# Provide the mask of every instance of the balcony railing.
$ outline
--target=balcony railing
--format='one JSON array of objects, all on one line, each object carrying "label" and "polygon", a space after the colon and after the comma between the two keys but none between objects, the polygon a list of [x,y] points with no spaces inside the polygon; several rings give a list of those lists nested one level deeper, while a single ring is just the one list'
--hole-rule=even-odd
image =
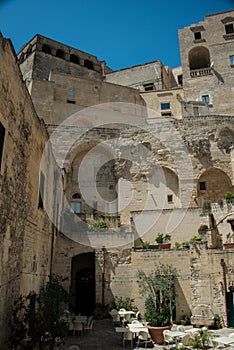
[{"label": "balcony railing", "polygon": [[208,67],[209,68],[204,68],[193,70],[190,71],[190,75],[192,78],[195,77],[200,77],[204,76],[213,75],[212,68]]}]

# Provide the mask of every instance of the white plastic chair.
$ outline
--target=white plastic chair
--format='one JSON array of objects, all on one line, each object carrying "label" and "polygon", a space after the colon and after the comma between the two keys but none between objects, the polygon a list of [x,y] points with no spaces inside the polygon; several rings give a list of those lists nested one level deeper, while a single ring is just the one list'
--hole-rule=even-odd
[{"label": "white plastic chair", "polygon": [[139,321],[134,319],[134,321],[133,319],[131,323],[134,324],[139,324],[140,322]]},{"label": "white plastic chair", "polygon": [[230,333],[229,336],[229,337],[234,338],[234,333]]},{"label": "white plastic chair", "polygon": [[127,331],[123,333],[123,347],[125,347],[125,343],[126,341],[130,341],[131,347],[132,350],[133,346],[133,333],[129,331]]},{"label": "white plastic chair", "polygon": [[151,344],[152,342],[151,337],[149,333],[145,331],[140,331],[138,337],[137,347],[139,347],[139,344],[142,343],[146,346],[144,347],[147,348],[147,344],[149,343]]},{"label": "white plastic chair", "polygon": [[177,331],[184,332],[185,331],[185,327],[181,325],[178,325],[177,327]]},{"label": "white plastic chair", "polygon": [[181,341],[178,345],[178,347],[183,347],[181,348],[188,347],[189,347],[190,343],[190,341],[191,337],[190,334],[188,334],[184,335],[181,339]]}]

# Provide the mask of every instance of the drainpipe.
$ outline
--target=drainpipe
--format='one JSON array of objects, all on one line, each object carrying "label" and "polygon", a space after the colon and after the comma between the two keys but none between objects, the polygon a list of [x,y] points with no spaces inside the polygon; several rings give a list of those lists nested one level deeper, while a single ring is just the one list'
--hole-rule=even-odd
[{"label": "drainpipe", "polygon": [[102,304],[104,307],[105,303],[105,263],[106,249],[104,246],[102,249]]},{"label": "drainpipe", "polygon": [[223,280],[224,292],[224,301],[225,307],[226,323],[227,328],[228,326],[228,317],[227,300],[227,289],[226,272],[226,265],[223,258],[222,260],[221,258],[221,262],[220,262],[222,269]]}]

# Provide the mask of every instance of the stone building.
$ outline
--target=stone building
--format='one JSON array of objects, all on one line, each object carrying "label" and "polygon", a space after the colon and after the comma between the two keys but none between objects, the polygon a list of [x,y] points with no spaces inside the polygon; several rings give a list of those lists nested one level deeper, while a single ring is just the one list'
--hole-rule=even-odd
[{"label": "stone building", "polygon": [[[1,69],[1,86],[3,107],[1,111],[1,182],[2,232],[1,259],[3,263],[2,286],[8,286],[0,289],[1,324],[6,324],[11,302],[21,292],[26,293],[44,283],[52,272],[62,276],[65,287],[71,292],[72,300],[71,306],[75,312],[92,313],[97,303],[113,305],[115,296],[132,297],[143,313],[144,302],[139,293],[136,275],[138,267],[150,272],[156,261],[172,263],[178,270],[177,289],[176,322],[184,312],[193,315],[194,324],[209,324],[217,313],[223,318],[224,324],[234,326],[232,292],[227,288],[234,283],[234,263],[233,250],[224,250],[216,235],[223,232],[223,241],[232,226],[226,221],[231,219],[232,207],[223,200],[226,192],[233,192],[233,145],[234,139],[233,72],[234,10],[206,16],[204,21],[179,30],[182,67],[165,67],[160,60],[114,71],[96,57],[39,35],[23,46],[18,55],[21,77],[10,41],[1,38],[1,65],[8,68]],[[152,244],[159,232],[171,233],[172,250],[141,250],[139,244],[140,237]],[[196,236],[201,225],[206,225],[203,241],[188,249],[174,248]],[[39,183],[44,183],[43,206],[38,201]],[[100,223],[104,224],[105,230],[94,230]],[[47,156],[42,157],[45,146],[48,151]],[[3,327],[2,340],[6,333]]]}]

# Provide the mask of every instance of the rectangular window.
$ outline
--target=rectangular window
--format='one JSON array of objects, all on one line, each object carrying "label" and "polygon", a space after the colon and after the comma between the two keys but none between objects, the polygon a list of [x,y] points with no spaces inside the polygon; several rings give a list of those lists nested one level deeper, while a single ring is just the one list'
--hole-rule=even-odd
[{"label": "rectangular window", "polygon": [[200,191],[201,190],[206,190],[206,182],[199,182]]},{"label": "rectangular window", "polygon": [[194,39],[197,40],[201,39],[201,32],[195,32],[194,35]]},{"label": "rectangular window", "polygon": [[165,102],[167,103],[161,103],[161,110],[171,109],[170,108],[170,102]]},{"label": "rectangular window", "polygon": [[209,95],[202,95],[202,101],[205,102],[209,103],[210,101]]},{"label": "rectangular window", "polygon": [[72,100],[67,100],[67,103],[72,104],[76,104],[76,101]]},{"label": "rectangular window", "polygon": [[44,172],[40,172],[40,178],[39,187],[39,191],[38,208],[39,208],[43,209],[44,207],[43,203],[44,201],[44,193],[45,181],[45,177],[43,173]]},{"label": "rectangular window", "polygon": [[234,33],[234,26],[232,22],[231,24],[229,24],[225,25],[225,28],[226,34],[230,34]]},{"label": "rectangular window", "polygon": [[1,123],[0,124],[0,168],[1,170],[2,157],[3,153],[3,149],[5,134],[5,129]]},{"label": "rectangular window", "polygon": [[178,82],[178,84],[182,86],[183,84],[183,78],[182,74],[177,76]]},{"label": "rectangular window", "polygon": [[194,116],[199,116],[199,108],[197,107],[193,107]]},{"label": "rectangular window", "polygon": [[71,203],[71,207],[70,209],[72,213],[80,214],[81,212],[81,202],[73,202]]},{"label": "rectangular window", "polygon": [[233,67],[234,65],[234,55],[232,55],[228,58],[230,59],[230,63]]},{"label": "rectangular window", "polygon": [[143,84],[144,90],[147,91],[151,91],[155,90],[154,84],[153,83],[149,83],[147,84]]},{"label": "rectangular window", "polygon": [[173,203],[173,195],[167,195],[167,199],[168,203]]}]

